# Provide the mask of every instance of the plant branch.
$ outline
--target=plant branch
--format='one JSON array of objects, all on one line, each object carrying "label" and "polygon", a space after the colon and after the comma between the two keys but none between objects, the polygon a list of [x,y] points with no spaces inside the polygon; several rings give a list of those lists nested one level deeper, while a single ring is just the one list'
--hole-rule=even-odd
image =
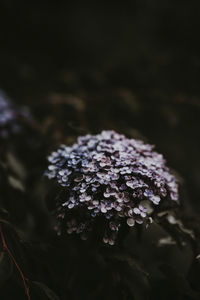
[{"label": "plant branch", "polygon": [[4,251],[6,251],[15,265],[20,274],[21,278],[22,278],[25,290],[28,300],[31,300],[30,294],[29,292],[29,288],[27,284],[27,280],[28,281],[25,277],[21,269],[17,263],[14,257],[8,247],[6,243],[2,228],[0,225],[0,234],[2,242],[3,250]]}]

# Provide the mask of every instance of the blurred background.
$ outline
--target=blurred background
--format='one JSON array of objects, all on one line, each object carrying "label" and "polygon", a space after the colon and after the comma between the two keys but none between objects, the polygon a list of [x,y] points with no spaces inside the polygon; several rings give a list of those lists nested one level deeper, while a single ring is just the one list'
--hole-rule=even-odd
[{"label": "blurred background", "polygon": [[[5,204],[9,203],[9,210],[20,223],[25,238],[36,240],[39,244],[40,251],[48,248],[48,255],[37,258],[40,266],[47,260],[43,276],[41,270],[32,263],[34,272],[37,267],[39,275],[30,278],[46,283],[65,299],[66,290],[76,285],[75,279],[69,279],[69,287],[62,277],[62,259],[68,255],[67,270],[75,249],[75,260],[79,257],[78,248],[69,243],[63,244],[54,237],[52,243],[52,224],[43,201],[44,188],[41,178],[46,167],[46,156],[61,143],[72,144],[80,134],[97,133],[104,129],[113,129],[130,137],[137,138],[156,145],[156,150],[164,155],[180,182],[181,204],[184,208],[181,213],[199,235],[200,189],[200,36],[199,1],[173,0],[136,0],[120,2],[112,1],[49,1],[0,0],[0,90],[7,94],[17,105],[27,107],[35,120],[32,139],[30,132],[16,142],[16,149],[20,145],[20,150],[17,157],[24,164],[28,178],[26,182],[26,195],[18,195],[21,202],[17,202],[11,191],[11,202],[7,201],[7,192],[12,189],[6,187]],[[154,263],[163,259],[157,257],[162,252],[164,263],[168,255],[177,264],[182,273],[186,259],[192,255],[179,252],[170,254],[169,248],[157,252],[153,246],[147,254],[145,247],[137,253],[147,256],[146,261],[151,262],[154,273]],[[164,299],[171,299],[171,290],[159,282],[153,280],[153,294],[160,285],[161,294],[156,296],[152,294],[151,299],[161,299],[163,285],[169,293]],[[199,265],[191,264],[190,282],[194,283],[196,277],[196,288],[199,292],[198,276],[200,269]],[[177,299],[199,299],[191,293],[191,298],[177,298],[186,281],[180,281],[180,290],[175,295],[172,281],[172,295]],[[7,296],[13,283],[8,282],[3,295]],[[23,173],[16,161],[12,159],[15,169],[20,169],[17,174]],[[200,245],[197,240],[194,253],[199,253]],[[173,281],[173,270],[165,276]],[[49,261],[53,265],[51,275],[49,269]],[[152,243],[151,236],[147,234],[148,243]],[[81,299],[82,291],[79,296],[69,299]],[[83,275],[86,263],[79,273]],[[11,250],[15,253],[15,245],[11,245]],[[14,139],[8,152],[13,149]],[[26,150],[32,146],[32,152]],[[157,281],[157,270],[154,275]],[[32,251],[38,253],[34,247]],[[23,144],[25,150],[21,151]]]},{"label": "blurred background", "polygon": [[156,144],[158,149],[166,156],[171,166],[178,171],[185,181],[185,186],[195,208],[200,209],[199,199],[200,187],[200,161],[199,157],[200,143],[200,97],[199,74],[200,67],[199,18],[199,1],[137,0],[118,3],[114,1],[104,2],[72,1],[23,1],[1,0],[0,9],[0,88],[17,102],[27,105],[35,112],[36,118],[40,119],[44,117],[52,103],[65,103],[67,125],[87,131],[98,131],[104,128],[113,128],[126,133],[143,136],[150,142]]}]

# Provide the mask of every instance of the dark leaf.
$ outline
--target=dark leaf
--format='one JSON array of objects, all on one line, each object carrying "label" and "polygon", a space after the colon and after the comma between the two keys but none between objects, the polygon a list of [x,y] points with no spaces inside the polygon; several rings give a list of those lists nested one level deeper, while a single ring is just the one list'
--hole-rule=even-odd
[{"label": "dark leaf", "polygon": [[173,290],[176,291],[182,295],[191,297],[189,298],[198,300],[200,298],[200,294],[193,290],[190,285],[186,278],[173,267],[169,265],[165,264],[160,265],[160,269],[165,276],[167,281],[168,281]]},{"label": "dark leaf", "polygon": [[48,287],[43,283],[35,281],[32,281],[31,284],[31,291],[34,291],[34,294],[39,296],[39,299],[44,299],[55,300],[59,300],[59,297]]},{"label": "dark leaf", "polygon": [[13,270],[13,263],[9,258],[7,253],[1,247],[0,252],[0,287],[4,284],[6,280],[7,280],[11,277]]}]

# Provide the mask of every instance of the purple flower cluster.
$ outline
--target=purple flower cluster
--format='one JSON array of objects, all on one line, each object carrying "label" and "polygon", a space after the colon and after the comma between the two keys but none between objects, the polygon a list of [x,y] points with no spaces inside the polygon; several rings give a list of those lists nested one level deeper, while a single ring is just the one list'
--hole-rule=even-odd
[{"label": "purple flower cluster", "polygon": [[113,131],[103,131],[102,134],[79,137],[77,143],[69,147],[62,145],[57,151],[52,153],[48,159],[50,164],[46,173],[49,179],[55,179],[62,188],[62,196],[58,196],[56,213],[57,217],[57,224],[56,229],[59,235],[65,231],[69,233],[74,232],[80,234],[82,239],[86,239],[99,220],[103,221],[101,228],[103,241],[112,245],[115,243],[120,227],[125,224],[131,227],[136,224],[140,224],[152,221],[147,208],[150,205],[154,207],[163,201],[178,201],[178,190],[176,181],[173,175],[170,174],[162,155],[154,151],[152,145],[146,144],[139,140],[130,139]]},{"label": "purple flower cluster", "polygon": [[28,114],[24,109],[15,108],[13,104],[7,97],[4,93],[0,91],[0,138],[5,138],[9,137],[10,134],[15,134],[19,132],[20,130],[20,119],[22,119],[27,118]]}]

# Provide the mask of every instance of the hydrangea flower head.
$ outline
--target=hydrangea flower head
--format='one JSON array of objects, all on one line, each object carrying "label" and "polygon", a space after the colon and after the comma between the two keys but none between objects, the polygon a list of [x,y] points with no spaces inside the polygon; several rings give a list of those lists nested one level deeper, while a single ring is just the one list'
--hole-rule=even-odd
[{"label": "hydrangea flower head", "polygon": [[[154,151],[152,145],[146,144],[139,140],[130,139],[113,131],[103,131],[102,134],[79,137],[77,143],[69,147],[62,145],[57,151],[52,153],[48,159],[50,164],[46,173],[49,179],[54,179],[60,185],[61,189],[56,201],[57,205],[56,213],[57,219],[56,231],[60,234],[66,232],[80,234],[81,238],[85,239],[91,234],[99,234],[101,239],[106,243],[113,245],[117,238],[118,234],[123,226],[131,227],[144,222],[151,222],[151,218],[148,214],[147,208],[143,203],[149,203],[154,207],[163,202],[178,201],[178,192],[177,183],[175,177],[170,174],[162,155]],[[100,231],[98,232],[98,222],[100,222]]]},{"label": "hydrangea flower head", "polygon": [[4,93],[0,91],[0,138],[6,138],[13,134],[19,133],[20,129],[21,129],[20,125],[20,121],[27,118],[28,116],[28,112],[23,109],[16,108],[14,105],[7,97]]}]

